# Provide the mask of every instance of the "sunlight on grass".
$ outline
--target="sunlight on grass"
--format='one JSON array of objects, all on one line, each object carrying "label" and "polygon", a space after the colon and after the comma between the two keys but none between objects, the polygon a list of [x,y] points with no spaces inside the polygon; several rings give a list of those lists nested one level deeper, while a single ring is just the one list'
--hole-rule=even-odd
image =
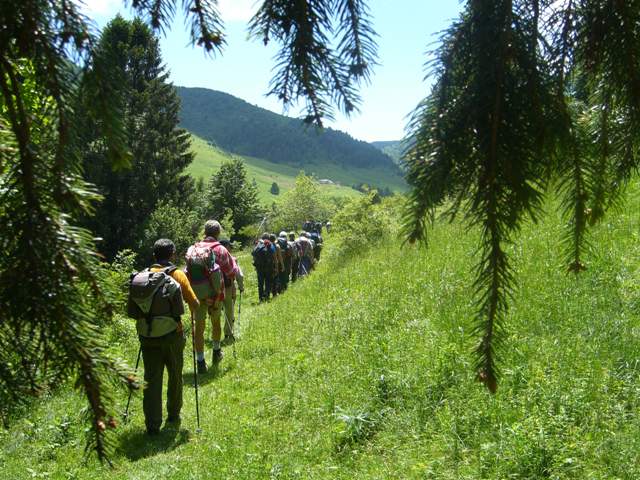
[{"label": "sunlight on grass", "polygon": [[[195,409],[190,346],[185,351],[185,402],[180,430],[165,429],[157,439],[145,438],[140,396],[133,396],[131,422],[117,428],[115,470],[101,468],[92,457],[83,464],[82,397],[66,389],[40,402],[0,434],[2,478],[132,478],[141,479],[242,478],[358,479],[367,478],[495,479],[500,478],[535,479],[640,478],[640,362],[640,327],[637,310],[640,300],[636,212],[637,201],[594,231],[595,253],[588,258],[589,270],[577,279],[565,273],[557,243],[560,220],[552,216],[539,225],[527,225],[511,248],[519,281],[508,319],[509,337],[501,352],[501,382],[496,396],[474,381],[472,276],[477,233],[460,224],[439,224],[431,235],[431,248],[399,248],[399,240],[392,235],[359,256],[344,259],[334,253],[340,237],[328,236],[323,260],[312,276],[293,285],[286,294],[264,305],[257,305],[254,274],[246,251],[239,255],[247,280],[235,360],[229,347],[218,371],[202,376],[200,390],[202,433],[195,434]],[[120,317],[119,329],[128,360],[134,363],[138,344],[129,321]],[[126,398],[124,391],[118,400],[123,411]]]}]

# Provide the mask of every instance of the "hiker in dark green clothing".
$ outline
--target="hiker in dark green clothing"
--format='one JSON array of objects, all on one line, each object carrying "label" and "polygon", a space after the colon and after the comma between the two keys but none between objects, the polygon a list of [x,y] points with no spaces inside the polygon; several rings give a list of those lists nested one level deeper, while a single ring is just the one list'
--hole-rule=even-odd
[{"label": "hiker in dark green clothing", "polygon": [[182,375],[185,340],[181,318],[184,311],[183,298],[187,301],[192,312],[198,307],[199,303],[185,274],[170,262],[175,259],[175,246],[171,240],[161,239],[154,244],[155,264],[141,272],[133,275],[131,279],[128,306],[128,315],[137,319],[137,327],[144,366],[144,378],[146,385],[143,394],[143,407],[147,434],[152,435],[158,434],[162,421],[162,388],[165,367],[168,375],[167,396],[167,422],[177,424],[180,420],[180,413],[182,405]]}]

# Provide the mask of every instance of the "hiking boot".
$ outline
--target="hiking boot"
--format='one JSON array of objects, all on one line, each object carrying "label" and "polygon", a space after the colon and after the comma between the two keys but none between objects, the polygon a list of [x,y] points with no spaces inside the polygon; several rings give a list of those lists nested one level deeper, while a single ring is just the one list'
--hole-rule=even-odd
[{"label": "hiking boot", "polygon": [[207,367],[206,363],[204,359],[197,361],[197,370],[198,374],[205,374],[207,371]]},{"label": "hiking boot", "polygon": [[159,435],[160,431],[159,428],[153,427],[155,428],[147,428],[146,433],[150,436],[155,436]]},{"label": "hiking boot", "polygon": [[212,363],[215,364],[219,363],[223,358],[223,353],[221,349],[216,349],[218,350],[213,350],[212,357]]},{"label": "hiking boot", "polygon": [[181,423],[181,419],[180,415],[176,415],[178,416],[168,416],[166,421],[165,426],[170,427],[178,427]]}]

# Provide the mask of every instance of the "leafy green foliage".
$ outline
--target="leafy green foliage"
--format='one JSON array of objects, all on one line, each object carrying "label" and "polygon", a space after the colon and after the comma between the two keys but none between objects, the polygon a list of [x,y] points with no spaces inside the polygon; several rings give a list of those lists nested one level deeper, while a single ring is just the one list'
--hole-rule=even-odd
[{"label": "leafy green foliage", "polygon": [[345,255],[363,252],[379,244],[393,232],[397,231],[398,221],[401,209],[399,203],[393,199],[387,199],[382,203],[376,192],[372,192],[367,195],[352,200],[342,207],[336,215],[332,217],[332,238],[334,231],[339,237],[339,245],[338,250]]},{"label": "leafy green foliage", "polygon": [[195,210],[179,206],[171,202],[161,202],[148,219],[139,250],[146,265],[153,261],[153,255],[152,250],[154,242],[161,238],[167,238],[172,240],[176,247],[176,254],[178,259],[183,258],[189,246],[193,244],[199,233],[202,228],[202,219]]},{"label": "leafy green foliage", "polygon": [[223,162],[218,172],[213,175],[210,179],[208,188],[203,199],[202,210],[206,217],[220,219],[226,216],[232,220],[227,220],[228,230],[236,232],[248,225],[255,222],[261,213],[257,197],[257,187],[255,183],[248,181],[244,162],[237,157],[229,161]]},{"label": "leafy green foliage", "polygon": [[[163,67],[157,40],[146,25],[139,20],[127,21],[117,16],[104,28],[98,50],[112,61],[117,75],[122,79],[116,100],[122,102],[127,133],[127,144],[132,154],[130,168],[115,172],[104,150],[99,125],[89,124],[92,129],[86,135],[87,146],[84,161],[86,177],[98,187],[104,198],[92,216],[85,221],[89,227],[102,238],[101,251],[110,259],[123,248],[137,246],[144,233],[147,220],[160,202],[184,204],[193,191],[193,180],[183,172],[193,159],[193,154],[189,152],[190,136],[178,127],[179,101]],[[93,98],[86,98],[84,102],[91,102]]]},{"label": "leafy green foliage", "polygon": [[274,232],[296,230],[300,229],[304,221],[311,220],[321,221],[323,219],[329,218],[333,212],[335,207],[330,198],[321,192],[320,187],[314,179],[302,173],[297,176],[294,188],[282,195],[278,202],[273,205],[272,210],[267,219],[267,229]]}]

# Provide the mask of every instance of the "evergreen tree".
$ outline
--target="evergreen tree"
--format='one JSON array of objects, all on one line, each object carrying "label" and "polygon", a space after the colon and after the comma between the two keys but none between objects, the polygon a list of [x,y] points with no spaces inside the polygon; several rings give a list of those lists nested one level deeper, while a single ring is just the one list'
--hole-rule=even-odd
[{"label": "evergreen tree", "polygon": [[447,202],[449,219],[460,212],[482,231],[476,288],[478,307],[475,332],[481,337],[476,350],[478,379],[494,392],[497,386],[496,348],[504,338],[504,321],[515,280],[506,247],[514,239],[523,222],[542,215],[543,197],[548,188],[557,186],[569,227],[565,236],[568,270],[577,273],[585,268],[583,257],[587,224],[600,220],[607,209],[619,199],[623,186],[638,166],[640,114],[640,1],[585,1],[501,0],[492,2],[468,1],[460,18],[444,33],[433,64],[435,87],[413,115],[407,158],[408,182],[413,186],[406,223],[410,240],[425,239],[425,228],[433,221],[436,207]]},{"label": "evergreen tree", "polygon": [[101,136],[96,136],[98,128],[97,124],[90,133],[85,161],[86,178],[96,185],[104,198],[88,221],[88,226],[103,239],[101,250],[110,259],[122,248],[137,248],[148,219],[160,201],[184,205],[194,190],[193,180],[183,172],[193,159],[188,132],[178,128],[179,101],[174,87],[168,83],[168,76],[162,64],[158,42],[146,25],[139,18],[129,22],[118,16],[104,28],[98,49],[112,60],[117,75],[121,78],[119,96],[113,100],[121,102],[127,134],[127,145],[132,155],[130,169],[114,172],[102,146]]},{"label": "evergreen tree", "polygon": [[274,195],[279,195],[280,191],[280,189],[277,183],[275,182],[273,182],[271,187],[270,189],[270,193]]},{"label": "evergreen tree", "polygon": [[220,219],[231,213],[233,230],[238,232],[244,227],[252,223],[257,219],[261,212],[257,196],[258,192],[257,185],[253,182],[248,181],[244,162],[239,158],[233,158],[232,160],[223,162],[219,171],[211,177],[204,207],[204,211],[208,217]]}]

